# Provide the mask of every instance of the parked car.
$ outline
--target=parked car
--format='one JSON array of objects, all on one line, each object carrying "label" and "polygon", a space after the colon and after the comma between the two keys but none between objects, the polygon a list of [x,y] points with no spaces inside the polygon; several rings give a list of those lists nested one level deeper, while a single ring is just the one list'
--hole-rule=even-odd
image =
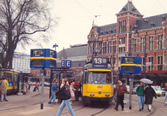
[{"label": "parked car", "polygon": [[155,91],[157,96],[165,96],[165,91],[163,90],[162,89],[160,86],[152,86],[152,87]]},{"label": "parked car", "polygon": [[[128,85],[126,85],[128,95],[130,92],[130,86]],[[132,90],[132,94],[136,94],[136,88],[133,88]]]},{"label": "parked car", "polygon": [[44,86],[48,86],[49,88],[50,84],[51,83],[46,82],[44,82]]}]

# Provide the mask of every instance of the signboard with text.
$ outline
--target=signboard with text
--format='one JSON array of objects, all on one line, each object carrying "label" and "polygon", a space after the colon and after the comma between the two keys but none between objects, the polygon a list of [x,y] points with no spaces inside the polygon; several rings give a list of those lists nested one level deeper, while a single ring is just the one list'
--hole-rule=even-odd
[{"label": "signboard with text", "polygon": [[68,68],[72,67],[72,61],[70,60],[62,60],[61,63],[61,67],[64,68]]},{"label": "signboard with text", "polygon": [[120,73],[125,74],[140,74],[141,72],[141,65],[142,67],[141,62],[141,57],[137,56],[124,56],[122,57],[121,58],[121,62],[120,66],[121,68],[120,69]]},{"label": "signboard with text", "polygon": [[56,51],[49,49],[31,49],[30,62],[30,67],[33,68],[56,68],[57,55]]}]

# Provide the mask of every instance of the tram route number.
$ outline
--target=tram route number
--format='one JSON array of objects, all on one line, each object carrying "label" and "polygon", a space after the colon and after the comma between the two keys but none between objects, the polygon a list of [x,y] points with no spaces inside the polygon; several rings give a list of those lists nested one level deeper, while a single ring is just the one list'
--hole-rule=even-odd
[{"label": "tram route number", "polygon": [[107,58],[94,57],[96,58],[93,59],[95,65],[96,64],[106,64],[107,62]]}]

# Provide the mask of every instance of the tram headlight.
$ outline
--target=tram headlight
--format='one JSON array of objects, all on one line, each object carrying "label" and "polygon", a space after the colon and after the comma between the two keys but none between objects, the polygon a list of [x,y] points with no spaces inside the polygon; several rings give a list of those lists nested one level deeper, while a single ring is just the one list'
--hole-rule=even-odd
[{"label": "tram headlight", "polygon": [[106,97],[109,97],[111,95],[109,94],[105,94]]},{"label": "tram headlight", "polygon": [[101,94],[102,92],[103,91],[99,90],[98,93]]},{"label": "tram headlight", "polygon": [[90,93],[90,96],[94,96],[93,92],[91,95]]}]

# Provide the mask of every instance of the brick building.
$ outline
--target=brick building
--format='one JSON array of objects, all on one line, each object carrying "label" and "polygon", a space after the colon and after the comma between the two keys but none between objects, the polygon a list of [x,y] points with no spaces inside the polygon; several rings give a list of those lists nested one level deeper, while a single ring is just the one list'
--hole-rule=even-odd
[{"label": "brick building", "polygon": [[[164,14],[148,17],[143,18],[143,16],[135,7],[131,1],[127,1],[129,2],[121,9],[119,13],[116,14],[117,18],[117,22],[112,24],[101,26],[97,26],[93,24],[89,34],[88,37],[88,58],[92,58],[92,54],[98,56],[104,57],[108,57],[111,61],[111,64],[113,64],[115,77],[119,75],[120,57],[123,56],[141,56],[142,58],[142,74],[140,75],[135,75],[135,79],[137,80],[143,77],[146,77],[151,79],[154,80],[154,83],[160,85],[160,83],[163,87],[165,80],[167,83],[167,14]],[[127,77],[127,75],[122,75],[122,77]]]}]

